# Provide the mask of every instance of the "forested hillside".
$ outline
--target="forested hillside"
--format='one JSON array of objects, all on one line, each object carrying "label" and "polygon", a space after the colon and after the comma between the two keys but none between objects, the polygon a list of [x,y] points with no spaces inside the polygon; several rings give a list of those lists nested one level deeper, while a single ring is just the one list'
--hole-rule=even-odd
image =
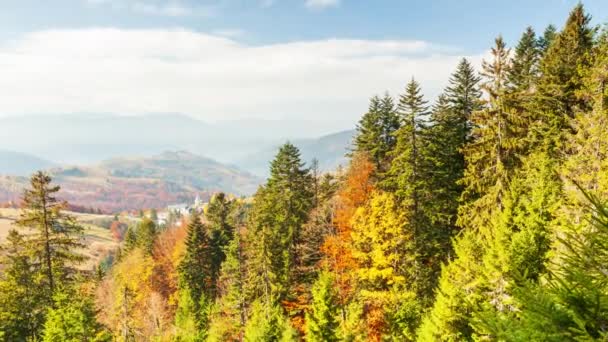
[{"label": "forested hillside", "polygon": [[[192,201],[198,194],[208,199],[213,192],[222,191],[239,195],[249,195],[254,193],[261,179],[249,173],[232,166],[225,165],[211,159],[183,151],[169,151],[149,157],[114,158],[94,165],[54,167],[48,170],[63,190],[60,194],[60,198],[80,207],[111,213],[127,210],[136,210],[144,208],[160,208],[173,204]],[[27,177],[0,176],[0,203],[10,202],[19,203],[19,198],[27,183]]]},{"label": "forested hillside", "polygon": [[405,76],[403,93],[397,97],[373,95],[357,126],[347,168],[326,174],[304,163],[297,147],[289,143],[281,146],[270,166],[269,177],[252,198],[232,199],[222,193],[216,194],[202,213],[194,211],[182,225],[160,228],[147,219],[128,230],[112,266],[89,275],[73,267],[83,259],[74,249],[80,245],[82,230],[54,198],[59,190],[43,172],[34,175],[25,193],[19,227],[32,227],[38,234],[23,235],[16,231],[10,234],[0,280],[0,339],[7,341],[540,341],[606,341],[608,337],[608,112],[608,31],[590,26],[590,16],[577,4],[561,28],[550,26],[540,33],[526,27],[516,45],[508,47],[499,35],[495,40],[490,55],[477,71],[468,60],[462,59],[438,99],[427,99],[414,74]]}]

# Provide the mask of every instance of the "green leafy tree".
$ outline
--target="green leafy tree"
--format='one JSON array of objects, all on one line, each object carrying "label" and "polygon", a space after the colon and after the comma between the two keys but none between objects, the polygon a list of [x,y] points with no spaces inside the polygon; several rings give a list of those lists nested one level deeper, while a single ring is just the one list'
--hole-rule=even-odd
[{"label": "green leafy tree", "polygon": [[277,305],[272,305],[268,306],[256,300],[252,305],[251,310],[251,315],[245,328],[244,341],[251,342],[265,341],[270,342],[279,342],[297,341],[294,329],[290,326],[289,321],[284,315],[281,307]]},{"label": "green leafy tree", "polygon": [[[407,282],[408,269],[412,269],[412,232],[407,230],[407,217],[400,212],[397,199],[392,194],[379,192],[374,194],[367,205],[358,209],[352,220],[353,224],[352,238],[353,242],[353,256],[357,262],[358,267],[355,271],[358,299],[366,308],[363,318],[366,324],[366,333],[368,339],[377,341],[383,338],[391,338],[399,340],[410,340],[414,338],[414,332],[419,320],[419,310],[416,295],[407,288]],[[407,311],[398,314],[397,310],[406,307]]]},{"label": "green leafy tree", "polygon": [[92,299],[85,294],[78,294],[75,290],[66,289],[56,293],[54,297],[55,307],[48,311],[44,328],[42,340],[46,342],[65,341],[70,341],[74,342],[83,341],[99,342],[103,341],[112,342],[112,336],[96,319],[96,311]]},{"label": "green leafy tree", "polygon": [[306,316],[306,340],[311,342],[322,341],[339,341],[339,311],[337,296],[337,292],[334,286],[332,275],[328,272],[322,272],[312,288],[312,299],[310,312]]}]

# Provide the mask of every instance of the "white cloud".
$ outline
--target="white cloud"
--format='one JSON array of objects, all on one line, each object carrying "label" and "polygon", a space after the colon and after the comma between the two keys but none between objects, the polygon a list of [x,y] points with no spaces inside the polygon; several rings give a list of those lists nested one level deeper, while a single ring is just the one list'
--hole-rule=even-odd
[{"label": "white cloud", "polygon": [[305,5],[307,8],[314,9],[322,9],[330,7],[336,7],[340,5],[340,0],[306,0]]},{"label": "white cloud", "polygon": [[111,28],[52,30],[30,33],[9,44],[0,45],[0,114],[34,113],[39,114],[91,112],[129,114],[160,112],[182,112],[207,120],[246,118],[308,118],[312,120],[354,123],[367,106],[368,97],[388,90],[395,94],[402,91],[405,84],[413,75],[419,80],[428,95],[436,95],[445,85],[448,77],[460,58],[427,42],[402,40],[350,40],[338,39],[294,42],[256,46],[242,44],[228,38],[181,29],[128,30]]},{"label": "white cloud", "polygon": [[229,28],[227,29],[223,29],[213,30],[211,33],[218,36],[229,38],[235,38],[245,36],[246,32],[240,29],[235,29]]}]

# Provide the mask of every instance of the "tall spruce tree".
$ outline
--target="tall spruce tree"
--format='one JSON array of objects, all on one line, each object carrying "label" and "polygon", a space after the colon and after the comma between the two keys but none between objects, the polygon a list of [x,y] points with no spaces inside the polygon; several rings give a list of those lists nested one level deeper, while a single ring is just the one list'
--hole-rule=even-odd
[{"label": "tall spruce tree", "polygon": [[582,87],[582,78],[579,72],[580,68],[586,68],[589,64],[588,57],[593,44],[595,30],[590,27],[590,16],[585,13],[583,5],[579,4],[571,12],[562,31],[557,34],[548,48],[540,63],[540,71],[541,75],[538,84],[537,98],[535,102],[535,107],[531,109],[534,119],[534,127],[530,130],[533,134],[532,139],[535,145],[545,145],[554,150],[562,145],[564,131],[568,126],[568,122],[578,110],[588,110],[586,102],[578,97],[577,93]]},{"label": "tall spruce tree", "polygon": [[[608,330],[606,326],[608,319],[607,291],[608,287],[608,278],[604,266],[608,261],[606,245],[608,238],[608,212],[604,203],[593,195],[586,195],[590,205],[587,209],[590,222],[585,222],[583,226],[567,232],[559,241],[562,252],[555,264],[554,268],[544,282],[523,282],[515,290],[515,299],[518,309],[509,315],[497,317],[491,316],[480,316],[475,325],[477,330],[485,334],[485,338],[508,341],[602,341],[608,339]],[[579,218],[571,217],[576,227]]]},{"label": "tall spruce tree", "polygon": [[37,172],[30,178],[30,188],[24,191],[22,208],[19,219],[15,223],[18,227],[33,229],[34,233],[27,236],[27,243],[34,258],[35,267],[44,275],[44,287],[39,289],[51,301],[57,287],[66,281],[70,281],[75,272],[74,266],[85,259],[76,250],[85,246],[81,242],[83,229],[76,221],[74,217],[63,212],[67,206],[67,202],[61,202],[55,197],[60,188],[51,184],[51,177],[43,172]]},{"label": "tall spruce tree", "polygon": [[518,164],[518,151],[521,147],[522,138],[526,136],[525,123],[510,106],[506,98],[508,82],[508,74],[510,69],[509,52],[502,38],[498,37],[492,50],[492,60],[483,62],[484,89],[488,96],[488,105],[482,110],[475,112],[472,117],[474,128],[472,133],[473,141],[465,146],[464,150],[467,167],[462,182],[465,187],[463,194],[464,205],[459,208],[459,223],[463,228],[480,229],[486,226],[495,211],[501,212],[503,197],[508,186],[510,173]]},{"label": "tall spruce tree", "polygon": [[318,279],[312,287],[312,300],[310,310],[306,316],[306,340],[311,342],[334,341],[339,341],[339,310],[336,291],[331,273],[326,271],[320,273]]},{"label": "tall spruce tree", "polygon": [[269,304],[286,298],[289,286],[298,279],[293,279],[293,266],[297,263],[295,250],[301,238],[301,226],[306,222],[313,203],[312,178],[300,158],[300,152],[294,145],[287,143],[282,146],[271,164],[271,174],[265,186],[261,187],[255,195],[249,218],[249,228],[248,233],[250,274],[252,278],[248,281],[248,285],[255,298],[263,297],[263,302]]},{"label": "tall spruce tree", "polygon": [[554,39],[557,34],[557,28],[553,25],[551,24],[547,26],[543,32],[543,34],[538,40],[539,51],[542,57],[545,54],[549,47],[552,43]]},{"label": "tall spruce tree", "polygon": [[431,280],[435,275],[432,267],[428,267],[431,256],[427,253],[428,247],[434,244],[435,228],[429,219],[430,209],[429,202],[435,189],[429,187],[429,178],[433,165],[429,163],[430,144],[428,131],[429,127],[429,109],[418,84],[413,78],[407,85],[405,94],[400,97],[398,112],[402,121],[400,129],[395,133],[397,140],[397,145],[391,153],[392,159],[391,166],[383,182],[384,188],[394,193],[400,204],[399,210],[405,215],[407,222],[405,229],[412,234],[413,248],[409,257],[413,260],[408,271],[409,288],[417,292],[423,301],[428,301],[432,295],[433,281]]},{"label": "tall spruce tree", "polygon": [[505,95],[508,89],[509,53],[501,37],[498,37],[492,50],[493,59],[489,62],[483,61],[484,89],[487,93],[488,103],[486,107],[473,113],[471,119],[473,125],[472,140],[465,146],[464,151],[467,167],[461,183],[465,186],[462,196],[464,203],[459,209],[458,223],[467,232],[454,242],[455,258],[443,270],[436,302],[424,321],[420,331],[419,340],[468,340],[472,338],[472,314],[483,300],[487,290],[482,278],[483,269],[482,262],[485,254],[486,242],[493,237],[493,218],[502,212],[509,183],[509,173],[517,164],[517,150],[519,139],[526,134],[519,133],[519,122],[505,101]]},{"label": "tall spruce tree", "polygon": [[205,309],[199,305],[203,302],[206,303],[212,298],[215,290],[215,285],[212,281],[211,256],[211,251],[207,229],[202,223],[198,214],[195,213],[191,216],[185,244],[186,244],[185,253],[178,267],[180,279],[180,286],[182,290],[187,290],[191,297],[191,301],[194,311],[199,329],[207,328],[204,325],[207,319]]},{"label": "tall spruce tree", "polygon": [[211,257],[210,263],[211,265],[211,280],[214,285],[218,281],[221,265],[224,261],[226,257],[225,253],[225,249],[233,238],[234,234],[234,227],[230,217],[233,205],[233,201],[229,200],[224,193],[218,193],[212,198],[206,211],[205,216],[208,222],[209,234],[209,242]]},{"label": "tall spruce tree", "polygon": [[51,303],[46,295],[46,291],[41,291],[45,284],[43,276],[37,269],[36,264],[29,252],[25,238],[14,229],[8,232],[7,243],[0,251],[2,255],[1,262],[3,269],[0,273],[0,341],[20,341],[35,340],[40,337],[44,322],[46,312]]},{"label": "tall spruce tree", "polygon": [[363,153],[367,154],[375,166],[376,170],[380,173],[384,172],[388,166],[388,154],[394,147],[396,143],[396,139],[393,134],[399,127],[399,119],[395,111],[395,106],[392,98],[386,93],[383,98],[376,96],[371,98],[368,111],[363,115],[357,126],[357,132],[354,141],[354,152]]},{"label": "tall spruce tree", "polygon": [[[450,121],[457,133],[458,140],[454,141],[455,146],[462,147],[470,140],[470,134],[472,126],[470,119],[471,114],[481,108],[481,92],[479,88],[479,84],[480,80],[470,62],[466,59],[462,59],[458,65],[456,70],[451,76],[449,80],[449,84],[445,91],[445,95],[452,109],[452,117]],[[460,163],[464,170],[464,158]]]},{"label": "tall spruce tree", "polygon": [[[600,37],[591,59],[592,64],[590,68],[580,70],[583,77],[583,87],[578,93],[580,99],[587,103],[588,111],[578,111],[571,123],[573,130],[566,138],[566,148],[567,156],[564,166],[563,174],[566,179],[573,180],[587,191],[596,196],[608,197],[608,136],[605,132],[608,128],[608,72],[606,68],[608,61],[608,33],[604,32]],[[583,203],[579,201],[580,197],[577,191],[568,191],[569,197],[573,204],[580,207]]]},{"label": "tall spruce tree", "polygon": [[532,27],[528,27],[521,37],[514,51],[514,55],[507,76],[511,91],[517,93],[528,93],[532,91],[538,77],[538,65],[540,53],[538,40]]}]

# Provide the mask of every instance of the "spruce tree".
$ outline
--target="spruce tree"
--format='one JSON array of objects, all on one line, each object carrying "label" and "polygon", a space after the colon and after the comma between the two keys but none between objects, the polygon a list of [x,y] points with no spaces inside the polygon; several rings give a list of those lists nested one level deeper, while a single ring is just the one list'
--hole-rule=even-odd
[{"label": "spruce tree", "polygon": [[35,260],[31,256],[28,250],[26,238],[13,229],[8,233],[6,246],[0,250],[2,254],[1,263],[3,267],[0,277],[0,339],[4,341],[17,341],[36,340],[41,334],[43,327],[46,312],[51,303],[45,292],[41,290],[45,284],[43,276],[37,269]]},{"label": "spruce tree", "polygon": [[34,233],[27,236],[27,244],[34,258],[35,265],[44,276],[44,287],[39,289],[51,301],[56,288],[66,281],[70,281],[75,271],[74,266],[85,259],[76,250],[85,246],[81,243],[83,228],[76,221],[74,217],[63,212],[67,206],[67,202],[61,202],[55,197],[60,188],[51,184],[51,177],[43,172],[37,172],[30,178],[30,188],[24,191],[22,208],[19,219],[15,223],[18,227],[33,229]]},{"label": "spruce tree", "polygon": [[308,170],[301,161],[299,151],[294,145],[287,143],[281,147],[271,165],[271,174],[265,186],[261,187],[255,195],[249,218],[248,242],[250,247],[250,256],[249,260],[252,278],[247,282],[255,298],[264,297],[264,302],[268,304],[276,300],[282,300],[286,298],[288,287],[298,279],[293,279],[294,265],[298,264],[297,259],[296,246],[300,243],[302,225],[306,222],[313,203],[312,180]]},{"label": "spruce tree", "polygon": [[538,77],[538,64],[540,53],[535,32],[531,27],[528,27],[521,37],[514,51],[514,55],[507,75],[509,86],[512,92],[521,93],[528,93],[533,89]]},{"label": "spruce tree", "polygon": [[542,36],[538,38],[538,45],[541,56],[543,56],[546,52],[554,40],[554,39],[557,34],[557,29],[554,25],[550,24],[545,29]]},{"label": "spruce tree", "polygon": [[214,292],[214,285],[212,281],[211,258],[211,251],[206,227],[201,222],[199,215],[195,213],[191,216],[188,228],[188,232],[185,243],[186,247],[184,256],[179,265],[180,287],[189,291],[196,316],[199,329],[204,328],[204,323],[206,320],[204,308],[200,306],[201,301],[205,300],[209,301]]},{"label": "spruce tree", "polygon": [[150,255],[152,255],[156,239],[158,232],[155,222],[145,216],[138,225],[136,232],[136,245],[142,248],[144,251]]},{"label": "spruce tree", "polygon": [[79,293],[73,289],[64,289],[54,295],[55,308],[52,308],[47,314],[42,341],[48,342],[61,341],[74,341],[108,342],[112,341],[112,337],[96,319],[96,311],[92,299],[86,294]]},{"label": "spruce tree", "polygon": [[326,341],[330,342],[339,340],[338,335],[339,319],[339,309],[337,301],[337,293],[334,287],[333,278],[329,272],[321,272],[318,279],[312,287],[312,299],[310,311],[306,314],[306,340],[312,342],[317,342]]},{"label": "spruce tree", "polygon": [[[608,61],[608,35],[605,31],[600,37],[591,59],[592,64],[590,68],[580,70],[583,77],[583,87],[578,93],[580,99],[587,103],[588,111],[577,111],[571,123],[573,131],[566,136],[565,146],[568,155],[564,164],[563,176],[567,179],[576,182],[587,191],[594,195],[603,197],[608,196],[608,136],[605,132],[608,128],[608,88],[606,84],[608,80],[608,72],[606,68]],[[568,191],[568,197],[573,205],[581,207],[580,198],[577,191]]]},{"label": "spruce tree", "polygon": [[221,264],[225,259],[225,249],[233,238],[234,232],[234,228],[230,218],[233,202],[227,198],[224,193],[217,193],[211,200],[205,214],[209,227],[209,241],[211,257],[210,263],[211,265],[212,282],[216,284],[219,277]]},{"label": "spruce tree", "polygon": [[[466,59],[462,59],[458,65],[456,70],[451,76],[449,80],[449,84],[445,91],[445,95],[452,109],[452,114],[451,123],[454,129],[457,133],[458,140],[454,141],[454,145],[460,147],[464,146],[470,139],[470,134],[472,126],[470,119],[471,114],[481,108],[481,92],[479,88],[479,84],[480,80],[470,62]],[[464,169],[464,160],[461,160],[462,169]]]},{"label": "spruce tree", "polygon": [[462,227],[477,229],[485,227],[495,211],[500,212],[504,195],[509,183],[509,174],[518,164],[518,152],[522,139],[526,135],[525,124],[510,106],[506,98],[508,79],[508,73],[510,69],[509,54],[502,37],[498,37],[492,50],[492,62],[483,61],[484,89],[488,96],[488,103],[486,108],[473,113],[472,120],[474,127],[472,134],[473,141],[465,146],[464,150],[467,167],[463,178],[461,182],[465,187],[463,194],[464,205],[459,208],[459,223]]},{"label": "spruce tree", "polygon": [[537,87],[538,88],[535,106],[532,110],[534,126],[530,131],[534,133],[531,138],[535,145],[547,145],[554,150],[560,147],[563,141],[564,130],[568,128],[568,122],[578,110],[584,111],[588,109],[585,102],[578,97],[577,93],[582,87],[582,78],[579,72],[580,68],[586,68],[589,64],[588,56],[593,44],[595,30],[590,27],[590,17],[585,12],[582,4],[578,4],[571,12],[562,31],[556,35],[540,62],[540,76]]},{"label": "spruce tree", "polygon": [[245,286],[246,266],[244,253],[239,231],[237,231],[226,249],[226,260],[222,263],[218,286],[218,294],[217,309],[212,318],[208,339],[213,341],[238,340],[242,339],[242,333],[247,317],[247,306],[246,297],[244,291]]},{"label": "spruce tree", "polygon": [[382,98],[375,96],[371,98],[368,111],[363,115],[357,126],[357,132],[354,141],[354,152],[363,153],[367,154],[374,164],[377,171],[380,173],[384,172],[388,166],[388,154],[394,147],[396,143],[394,133],[399,127],[399,121],[392,98],[387,94]]}]

